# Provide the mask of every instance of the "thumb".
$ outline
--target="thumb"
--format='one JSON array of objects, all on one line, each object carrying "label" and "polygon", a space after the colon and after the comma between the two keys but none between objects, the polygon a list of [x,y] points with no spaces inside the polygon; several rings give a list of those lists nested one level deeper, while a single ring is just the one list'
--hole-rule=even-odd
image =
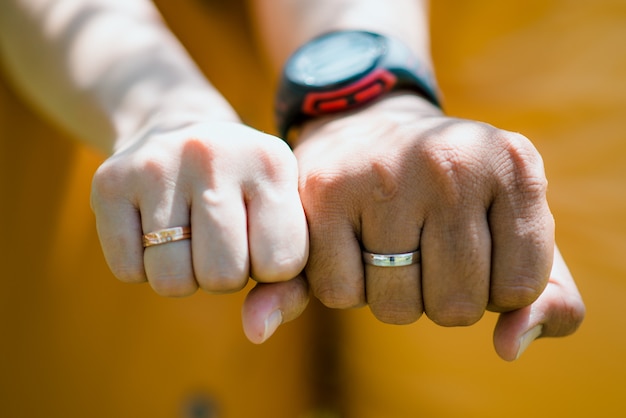
[{"label": "thumb", "polygon": [[501,314],[494,330],[494,346],[496,351],[501,358],[507,361],[517,360],[533,341],[540,337],[557,337],[564,336],[574,333],[581,323],[585,315],[585,307],[574,281],[559,251],[555,247],[555,257],[550,279],[545,289],[538,299],[529,306],[513,311]]},{"label": "thumb", "polygon": [[265,342],[276,330],[281,324],[295,319],[301,315],[309,302],[309,291],[308,284],[302,275],[288,281],[275,283],[258,283],[247,295],[242,308],[242,318],[244,333],[251,342],[258,344]]}]

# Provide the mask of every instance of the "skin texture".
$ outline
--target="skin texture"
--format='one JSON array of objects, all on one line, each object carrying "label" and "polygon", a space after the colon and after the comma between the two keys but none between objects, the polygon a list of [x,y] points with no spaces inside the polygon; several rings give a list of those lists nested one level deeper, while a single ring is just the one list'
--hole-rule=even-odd
[{"label": "skin texture", "polygon": [[[311,227],[311,261],[306,270],[314,294],[330,307],[343,308],[368,304],[381,321],[400,324],[414,322],[424,310],[435,322],[448,326],[469,325],[479,320],[488,304],[494,310],[507,311],[526,306],[536,299],[546,285],[553,255],[553,222],[545,197],[546,183],[540,157],[527,139],[483,124],[443,117],[425,107],[423,100],[410,95],[398,95],[381,101],[350,116],[316,121],[307,126],[296,149],[301,171],[301,196]],[[367,250],[382,253],[406,252],[421,247],[422,264],[402,268],[362,267],[360,244]],[[333,230],[337,239],[326,240]]]},{"label": "skin texture", "polygon": [[[487,309],[503,313],[494,333],[495,350],[505,360],[515,360],[534,338],[541,336],[565,336],[577,330],[586,310],[569,272],[554,243],[554,222],[546,200],[547,183],[541,158],[528,138],[478,122],[451,118],[413,94],[399,92],[358,110],[305,122],[292,143],[300,167],[300,194],[309,225],[310,257],[305,271],[312,293],[330,308],[347,308],[368,305],[374,315],[383,322],[405,324],[416,321],[423,313],[442,326],[464,326],[476,323]],[[403,39],[427,69],[432,67],[428,46],[427,2],[341,1],[339,6],[334,2],[316,2],[315,9],[298,0],[260,1],[253,2],[258,32],[277,72],[293,50],[316,35],[335,29],[368,29]],[[386,269],[362,264],[361,250],[395,254],[421,249],[421,265]]]},{"label": "skin texture", "polygon": [[[584,316],[584,306],[560,256],[554,258],[554,226],[545,197],[547,185],[540,156],[527,138],[480,123],[449,118],[415,94],[394,94],[360,110],[306,122],[291,149],[280,139],[243,125],[234,111],[195,66],[148,0],[11,0],[0,5],[0,47],[9,73],[27,98],[70,132],[111,155],[94,175],[91,201],[104,254],[113,273],[124,282],[148,282],[159,295],[177,297],[191,294],[199,288],[212,293],[238,292],[251,276],[258,282],[241,307],[244,331],[252,342],[262,343],[284,322],[295,319],[307,306],[309,291],[330,308],[349,308],[367,304],[378,319],[393,324],[411,323],[424,314],[443,326],[471,325],[488,309],[504,313],[493,338],[498,354],[513,361],[534,337],[566,335],[574,331]],[[429,54],[426,3],[411,1],[320,1],[310,8],[310,2],[290,0],[258,1],[251,5],[264,50],[277,70],[294,49],[317,34],[333,29],[362,28],[396,36],[406,43],[427,68],[432,67]],[[421,265],[389,269],[362,265],[361,248],[386,254],[421,249]],[[183,224],[191,226],[193,239],[142,249],[141,234]]]}]

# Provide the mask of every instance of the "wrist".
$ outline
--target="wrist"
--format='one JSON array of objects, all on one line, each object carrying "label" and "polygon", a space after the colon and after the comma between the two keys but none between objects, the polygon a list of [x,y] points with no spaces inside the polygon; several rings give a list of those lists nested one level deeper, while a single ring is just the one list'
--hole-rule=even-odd
[{"label": "wrist", "polygon": [[360,108],[345,112],[326,115],[322,117],[307,120],[301,124],[299,128],[293,131],[293,138],[297,143],[302,138],[310,136],[314,132],[322,128],[334,131],[352,126],[356,128],[363,126],[363,121],[383,120],[399,125],[411,123],[423,119],[443,116],[442,110],[420,94],[408,90],[390,93]]},{"label": "wrist", "polygon": [[113,145],[113,148],[116,152],[125,147],[146,132],[163,132],[178,129],[192,123],[212,121],[241,122],[231,105],[217,91],[210,88],[199,88],[192,86],[174,88],[158,97],[153,99],[149,105],[142,106],[142,103],[128,101],[114,113],[113,118],[117,131],[117,139]]}]

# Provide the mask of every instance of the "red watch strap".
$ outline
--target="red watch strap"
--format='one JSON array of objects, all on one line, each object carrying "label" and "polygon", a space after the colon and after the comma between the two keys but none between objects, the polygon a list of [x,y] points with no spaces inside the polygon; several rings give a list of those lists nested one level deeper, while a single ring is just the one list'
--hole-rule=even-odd
[{"label": "red watch strap", "polygon": [[303,101],[301,110],[303,114],[311,116],[316,116],[328,113],[333,113],[357,106],[374,99],[391,90],[396,83],[398,77],[383,68],[379,68],[358,81],[337,90],[321,92],[311,92],[307,93]]}]

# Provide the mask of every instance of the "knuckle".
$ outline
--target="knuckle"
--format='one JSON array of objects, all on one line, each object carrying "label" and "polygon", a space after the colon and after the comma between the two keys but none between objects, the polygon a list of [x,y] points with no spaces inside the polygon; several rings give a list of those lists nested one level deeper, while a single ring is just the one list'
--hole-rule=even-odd
[{"label": "knuckle", "polygon": [[330,284],[318,285],[311,284],[313,293],[318,300],[327,307],[335,309],[346,309],[359,307],[363,305],[364,295],[360,292],[341,287],[338,287]]},{"label": "knuckle", "polygon": [[267,172],[272,172],[275,167],[287,166],[287,167],[295,169],[297,168],[297,162],[294,154],[287,144],[287,143],[274,137],[270,137],[269,140],[264,143],[260,154]]},{"label": "knuckle", "polygon": [[583,321],[585,317],[586,313],[586,308],[582,300],[578,299],[568,305],[568,306],[565,310],[566,320],[562,321],[563,324],[568,324],[570,326],[560,332],[559,335],[569,335],[575,332],[579,328]]},{"label": "knuckle", "polygon": [[544,331],[545,335],[554,336],[565,336],[573,334],[581,326],[586,314],[586,308],[584,304],[581,300],[564,302],[562,307],[558,313],[559,314],[553,314],[552,320],[548,322],[544,325]]},{"label": "knuckle", "polygon": [[506,132],[501,134],[503,138],[504,145],[497,157],[495,169],[498,178],[501,178],[505,190],[517,193],[523,200],[540,198],[546,195],[548,184],[541,156],[529,140],[520,134]]},{"label": "knuckle", "polygon": [[255,177],[253,180],[257,185],[266,183],[275,184],[288,183],[295,182],[297,178],[297,162],[292,152],[286,143],[271,136],[269,141],[264,142],[255,150],[253,166]]},{"label": "knuckle", "polygon": [[289,280],[298,275],[303,269],[307,258],[299,254],[295,254],[291,252],[284,254],[273,253],[271,257],[253,261],[252,268],[252,276],[257,280],[261,282],[272,282]]},{"label": "knuckle", "polygon": [[503,312],[519,309],[523,307],[528,306],[534,302],[540,295],[546,285],[531,282],[531,283],[522,285],[522,284],[492,287],[490,304],[495,310]]},{"label": "knuckle", "polygon": [[184,297],[193,294],[197,290],[197,286],[194,280],[181,276],[160,276],[149,279],[150,284],[155,293],[161,296],[168,297]]},{"label": "knuckle", "polygon": [[313,226],[319,225],[319,221],[326,222],[330,219],[332,219],[338,214],[344,213],[347,207],[353,208],[357,206],[354,197],[356,195],[355,191],[362,187],[353,181],[353,173],[341,173],[336,170],[324,169],[318,169],[301,176],[300,184],[300,195],[303,206],[307,214],[307,218],[310,220],[309,224]]},{"label": "knuckle", "polygon": [[151,188],[160,188],[174,184],[175,175],[173,166],[168,162],[172,155],[165,155],[163,151],[151,154],[149,158],[140,154],[132,157],[120,156],[113,156],[103,163],[96,171],[92,180],[92,201],[111,200],[119,197],[130,189],[136,188],[142,184],[149,184]]},{"label": "knuckle", "polygon": [[407,325],[415,322],[422,316],[422,308],[418,304],[412,303],[400,303],[378,302],[374,303],[370,302],[370,309],[375,317],[380,321],[384,323],[398,325]]},{"label": "knuckle", "polygon": [[546,300],[551,301],[546,305],[550,307],[545,311],[546,319],[543,324],[542,335],[556,337],[569,335],[575,332],[580,326],[585,318],[586,312],[585,304],[576,288],[565,284],[555,279],[551,279],[545,292],[546,296]]},{"label": "knuckle", "polygon": [[304,175],[302,181],[303,185],[302,187],[308,195],[324,197],[325,196],[333,196],[340,195],[346,187],[346,180],[348,176],[344,176],[332,170],[323,168],[319,168]]},{"label": "knuckle", "polygon": [[111,271],[116,278],[122,282],[127,283],[140,283],[146,281],[145,271],[144,273],[143,267],[124,265],[120,265],[109,263],[109,267]]},{"label": "knuckle", "polygon": [[149,184],[151,188],[163,189],[175,186],[176,184],[176,174],[172,171],[177,169],[160,158],[155,157],[153,158],[142,162],[138,165],[135,178],[142,182],[145,184]]},{"label": "knuckle", "polygon": [[223,271],[210,271],[203,274],[197,274],[197,280],[201,288],[208,293],[220,294],[233,293],[243,289],[247,283],[249,277],[244,273],[238,273]]},{"label": "knuckle", "polygon": [[120,194],[120,185],[122,185],[124,180],[123,172],[114,164],[109,161],[107,161],[101,165],[100,165],[94,174],[92,181],[92,192],[91,194],[92,202],[96,202],[100,199],[110,199]]},{"label": "knuckle", "polygon": [[482,182],[480,176],[483,170],[478,157],[473,155],[464,147],[456,146],[452,144],[441,143],[424,150],[419,157],[425,165],[432,184],[439,190],[438,196],[448,205],[456,205],[461,203],[467,194],[472,192],[476,189],[482,187]]},{"label": "knuckle", "polygon": [[484,307],[479,307],[474,304],[467,302],[449,302],[441,309],[427,309],[427,314],[430,319],[438,325],[447,327],[468,326],[473,325],[481,319],[484,313]]},{"label": "knuckle", "polygon": [[463,154],[465,154],[460,147],[456,147],[451,145],[439,144],[439,146],[430,149],[426,156],[427,157],[426,161],[432,169],[432,171],[440,177],[446,179],[455,179],[462,175],[466,171],[469,164],[468,158]]}]

